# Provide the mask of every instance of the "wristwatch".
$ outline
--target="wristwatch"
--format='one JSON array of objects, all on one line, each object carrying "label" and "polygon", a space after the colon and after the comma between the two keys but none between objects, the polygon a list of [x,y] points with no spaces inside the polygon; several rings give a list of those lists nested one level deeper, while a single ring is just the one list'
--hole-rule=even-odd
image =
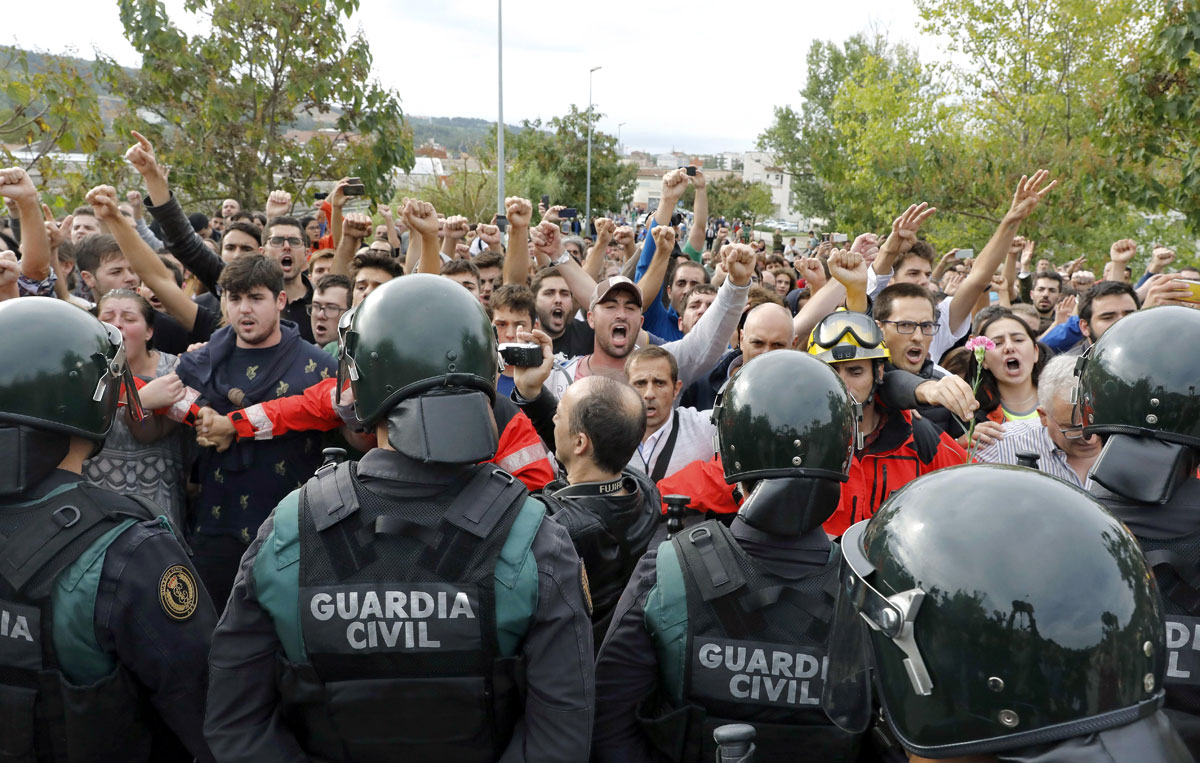
[{"label": "wristwatch", "polygon": [[562,255],[553,261],[552,265],[560,265],[564,264],[571,259],[569,252],[564,251]]}]

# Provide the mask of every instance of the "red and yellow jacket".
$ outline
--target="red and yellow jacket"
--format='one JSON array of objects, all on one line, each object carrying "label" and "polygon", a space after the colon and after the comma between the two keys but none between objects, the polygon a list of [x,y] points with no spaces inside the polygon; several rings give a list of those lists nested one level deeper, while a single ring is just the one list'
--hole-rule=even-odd
[{"label": "red and yellow jacket", "polygon": [[[871,517],[893,492],[918,477],[941,468],[966,463],[966,453],[952,438],[924,419],[913,419],[910,411],[888,410],[886,419],[874,441],[852,459],[848,481],[842,484],[840,505],[822,527],[832,536],[839,536],[854,523]],[[733,486],[726,484],[720,455],[706,462],[694,462],[658,483],[660,495],[679,494],[692,496],[690,508],[718,513],[735,513],[742,499]]]},{"label": "red and yellow jacket", "polygon": [[[330,431],[344,424],[334,405],[336,379],[331,377],[306,388],[302,394],[275,399],[230,412],[228,416],[233,423],[239,439],[268,439],[295,431]],[[493,406],[499,437],[497,455],[490,461],[522,481],[530,491],[538,491],[554,478],[554,468],[549,454],[528,417],[511,400],[498,396]],[[182,423],[193,425],[199,410],[195,402],[199,393],[186,387],[184,400],[160,412]],[[139,388],[145,384],[138,378]]]}]

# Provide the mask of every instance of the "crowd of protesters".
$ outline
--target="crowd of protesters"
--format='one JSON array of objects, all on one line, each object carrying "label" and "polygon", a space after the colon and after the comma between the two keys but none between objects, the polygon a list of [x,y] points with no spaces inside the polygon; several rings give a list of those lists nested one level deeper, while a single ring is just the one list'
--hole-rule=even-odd
[{"label": "crowd of protesters", "polygon": [[[150,142],[138,134],[126,157],[144,181],[136,191],[96,186],[62,219],[52,216],[24,169],[0,169],[0,190],[11,215],[0,260],[0,299],[62,299],[120,329],[148,419],[123,416],[83,472],[90,482],[157,502],[186,538],[202,581],[220,610],[230,594],[241,557],[274,506],[313,475],[327,446],[359,453],[375,447],[374,434],[357,428],[345,385],[339,386],[339,324],[383,283],[414,273],[439,274],[460,284],[484,306],[500,343],[534,345],[540,363],[506,364],[496,380],[499,448],[494,460],[533,491],[634,475],[658,515],[659,494],[687,494],[696,513],[730,518],[744,497],[723,479],[711,415],[725,384],[747,363],[769,352],[810,352],[831,363],[861,408],[860,437],[839,508],[824,526],[831,538],[877,510],[891,494],[920,475],[969,460],[1016,464],[1020,454],[1034,452],[1039,470],[1085,488],[1101,444],[1075,421],[1071,397],[1075,357],[1124,316],[1162,304],[1200,307],[1190,281],[1200,281],[1196,267],[1179,267],[1171,246],[1151,246],[1143,268],[1134,240],[1115,241],[1100,272],[1040,257],[1038,243],[1020,236],[1020,227],[1041,203],[1052,203],[1055,183],[1044,169],[1021,180],[995,233],[980,251],[939,253],[917,234],[936,209],[920,203],[899,211],[889,235],[816,234],[752,241],[748,226],[710,218],[703,170],[666,172],[658,209],[640,226],[616,217],[582,221],[561,216],[564,208],[508,197],[502,217],[476,221],[444,215],[421,199],[380,200],[376,218],[346,210],[348,178],[313,208],[298,207],[284,191],[188,210],[174,194]],[[823,330],[872,353],[848,360],[813,340]],[[696,200],[688,222],[675,212],[689,186]],[[395,326],[396,342],[439,326]],[[987,340],[979,354],[965,346],[976,337]],[[609,382],[572,387],[588,377],[608,377]],[[585,413],[593,397],[602,403],[596,416]],[[597,739],[614,730],[597,721]],[[626,580],[608,580],[617,593]]]}]

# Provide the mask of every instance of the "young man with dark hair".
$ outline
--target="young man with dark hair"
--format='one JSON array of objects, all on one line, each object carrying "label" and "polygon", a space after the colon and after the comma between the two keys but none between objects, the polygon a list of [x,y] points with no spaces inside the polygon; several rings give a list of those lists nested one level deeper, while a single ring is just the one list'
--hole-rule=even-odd
[{"label": "young man with dark hair", "polygon": [[323,347],[337,340],[337,328],[341,315],[350,308],[352,285],[348,277],[338,274],[331,274],[323,277],[317,282],[310,308],[311,327],[316,345]]},{"label": "young man with dark hair", "polygon": [[502,279],[502,271],[504,258],[502,254],[490,250],[483,252],[474,258],[473,263],[479,271],[480,300],[485,304],[490,304],[490,299],[495,289],[499,287]]},{"label": "young man with dark hair", "polygon": [[1065,322],[1047,331],[1040,341],[1056,352],[1078,355],[1102,336],[1105,331],[1120,319],[1140,309],[1141,301],[1133,287],[1129,283],[1118,281],[1102,281],[1095,284],[1080,296],[1077,308],[1077,315],[1070,316]]},{"label": "young man with dark hair", "polygon": [[[304,340],[294,322],[280,319],[287,300],[284,290],[284,275],[276,259],[256,254],[240,257],[224,267],[219,280],[230,325],[214,332],[208,344],[183,356],[176,372],[187,388],[183,404],[209,406],[221,413],[298,393],[322,379],[336,376],[336,363],[320,349]],[[269,440],[237,444],[220,454],[208,448],[201,452],[199,470],[202,480],[189,530],[197,568],[214,601],[223,602],[227,599],[242,554],[272,507],[311,476],[321,459],[320,434],[305,432]]]},{"label": "young man with dark hair", "polygon": [[688,334],[716,299],[719,289],[710,283],[698,283],[688,291],[683,300],[683,307],[679,317],[679,328],[684,335]]},{"label": "young man with dark hair", "polygon": [[307,315],[314,289],[304,273],[308,248],[308,239],[298,219],[290,216],[278,216],[269,220],[263,229],[262,240],[262,253],[276,260],[280,265],[284,279],[284,290],[287,296],[288,303],[283,312],[283,317],[293,321],[301,328],[301,333],[307,341],[313,341]]},{"label": "young man with dark hair", "polygon": [[88,204],[76,208],[72,213],[72,224],[69,233],[70,242],[77,246],[88,236],[103,233],[103,228],[93,209]]},{"label": "young man with dark hair", "polygon": [[557,267],[551,266],[538,271],[534,276],[531,285],[535,297],[540,325],[554,343],[554,353],[565,355],[568,359],[591,352],[596,332],[586,321],[574,319],[575,308],[572,293],[565,279]]},{"label": "young man with dark hair", "polygon": [[1039,272],[1034,276],[1034,283],[1031,293],[1031,300],[1038,312],[1040,325],[1037,332],[1039,336],[1050,328],[1054,324],[1055,307],[1062,295],[1063,281],[1061,274],[1051,270]]},{"label": "young man with dark hair", "polygon": [[465,288],[482,303],[483,301],[480,292],[480,276],[478,268],[470,261],[462,259],[452,259],[441,266],[440,275],[455,281]]},{"label": "young man with dark hair", "polygon": [[399,261],[393,257],[372,252],[365,252],[355,256],[351,262],[351,271],[353,275],[353,287],[352,306],[357,306],[364,298],[381,285],[397,277],[404,275],[403,267]]},{"label": "young man with dark hair", "polygon": [[[496,331],[498,342],[502,344],[519,342],[518,333],[530,331],[538,326],[536,304],[533,292],[526,286],[515,284],[507,284],[499,287],[491,296],[489,306],[492,317],[492,324]],[[497,396],[508,398],[514,389],[513,366],[505,365],[497,382]]]},{"label": "young man with dark hair", "polygon": [[[83,237],[76,248],[76,266],[91,302],[98,302],[100,297],[114,289],[136,289],[140,280],[114,237],[108,234],[97,233]],[[92,220],[100,221],[93,215]]]}]

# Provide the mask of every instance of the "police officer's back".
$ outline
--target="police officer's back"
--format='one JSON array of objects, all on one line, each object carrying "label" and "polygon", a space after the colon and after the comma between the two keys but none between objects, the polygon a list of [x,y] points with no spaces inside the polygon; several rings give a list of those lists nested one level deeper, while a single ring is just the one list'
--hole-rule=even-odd
[{"label": "police officer's back", "polygon": [[1200,311],[1177,306],[1151,308],[1127,316],[1107,330],[1081,359],[1078,424],[1105,437],[1105,447],[1092,469],[1093,494],[1135,533],[1161,588],[1167,623],[1168,664],[1166,674],[1167,712],[1194,754],[1200,756],[1200,659],[1196,659],[1200,621],[1200,480],[1196,479],[1200,458],[1200,357],[1179,344],[1200,335]]},{"label": "police officer's back", "polygon": [[416,275],[394,280],[370,295],[342,325],[342,366],[354,389],[356,416],[376,431],[380,445],[357,464],[328,465],[275,509],[244,559],[228,606],[214,637],[206,734],[220,760],[240,760],[583,760],[587,754],[592,708],[591,634],[581,565],[565,529],[544,519],[545,506],[529,497],[519,482],[492,464],[478,464],[494,454],[497,438],[490,405],[498,363],[494,334],[478,302],[454,283],[434,276]]},{"label": "police officer's back", "polygon": [[823,703],[832,720],[854,732],[874,723],[914,760],[943,759],[1021,763],[1169,763],[1192,760],[1161,708],[1166,651],[1158,591],[1131,533],[1085,491],[1029,468],[996,465],[964,465],[922,476],[895,493],[872,518],[853,525],[841,538],[842,569]]},{"label": "police officer's back", "polygon": [[842,383],[828,365],[795,351],[764,354],[745,365],[723,391],[714,414],[727,482],[740,482],[749,495],[729,529],[715,520],[691,526],[644,556],[623,595],[597,661],[597,719],[593,755],[596,760],[712,760],[714,752],[713,729],[725,723],[741,721],[755,725],[758,760],[795,760],[801,751],[814,761],[854,760],[860,737],[837,730],[818,708],[837,569],[837,555],[820,525],[836,508],[852,455],[856,414]]},{"label": "police officer's back", "polygon": [[124,391],[131,404],[137,405],[119,330],[64,302],[44,298],[22,298],[0,303],[0,496],[0,743],[0,759],[23,761],[105,761],[212,760],[201,734],[209,637],[217,616],[168,520],[148,501],[118,495],[82,482],[82,462],[101,448]]}]

